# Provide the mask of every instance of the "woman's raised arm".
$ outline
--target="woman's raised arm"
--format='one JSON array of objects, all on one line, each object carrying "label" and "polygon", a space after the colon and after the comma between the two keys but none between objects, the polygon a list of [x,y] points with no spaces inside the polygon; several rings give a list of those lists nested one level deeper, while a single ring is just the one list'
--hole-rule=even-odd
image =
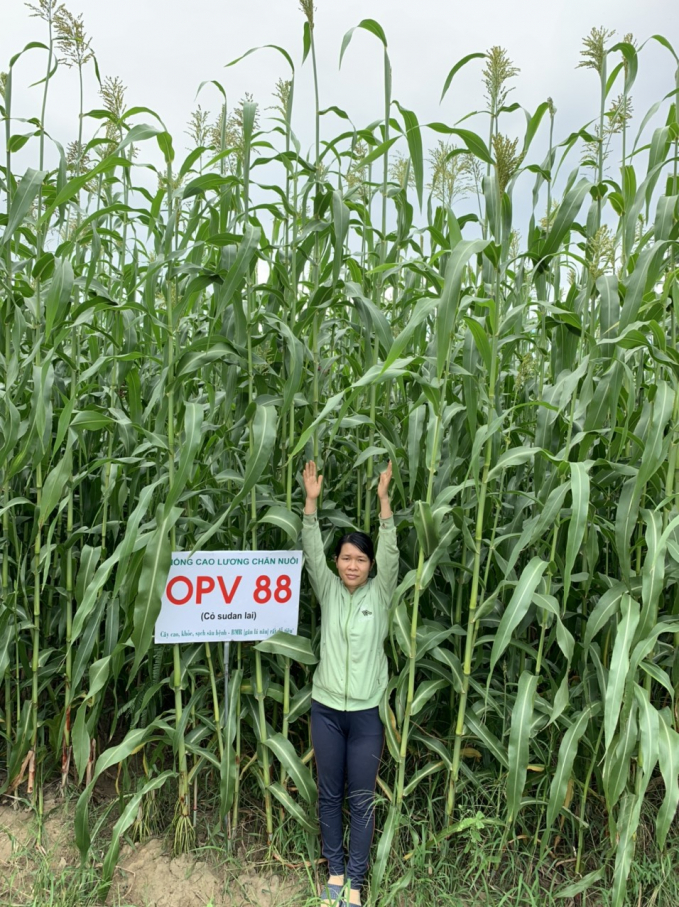
[{"label": "woman's raised arm", "polygon": [[376,580],[384,606],[389,608],[398,583],[399,554],[396,539],[396,531],[389,496],[389,487],[392,476],[392,465],[390,460],[386,469],[379,477],[377,494],[380,502],[380,516],[379,533],[376,554],[377,575]]},{"label": "woman's raised arm", "polygon": [[306,496],[303,516],[302,539],[302,544],[305,557],[305,566],[314,592],[322,608],[326,599],[328,590],[336,578],[328,567],[317,517],[317,501],[321,491],[323,479],[322,475],[317,475],[316,464],[312,461],[308,461],[305,466],[303,472],[303,480]]}]

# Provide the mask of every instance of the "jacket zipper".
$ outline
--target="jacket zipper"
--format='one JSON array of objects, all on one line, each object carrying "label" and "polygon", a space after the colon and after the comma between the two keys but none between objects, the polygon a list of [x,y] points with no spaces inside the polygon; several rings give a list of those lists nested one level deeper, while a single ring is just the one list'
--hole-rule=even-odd
[{"label": "jacket zipper", "polygon": [[349,676],[350,654],[349,621],[350,623],[352,608],[352,597],[350,593],[347,617],[345,625],[346,649],[345,680],[345,712],[348,707],[348,694]]}]

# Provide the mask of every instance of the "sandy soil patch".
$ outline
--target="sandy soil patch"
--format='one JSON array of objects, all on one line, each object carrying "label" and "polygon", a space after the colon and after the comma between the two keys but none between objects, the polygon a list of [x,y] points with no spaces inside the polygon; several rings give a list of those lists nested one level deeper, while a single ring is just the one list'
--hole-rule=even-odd
[{"label": "sandy soil patch", "polygon": [[[246,907],[305,907],[309,894],[294,880],[290,881],[275,872],[256,872],[216,859],[211,863],[194,855],[170,856],[162,840],[152,839],[135,847],[126,845],[122,848],[115,876],[106,900],[107,907]],[[39,889],[47,889],[58,879],[64,886],[79,873],[79,856],[74,841],[72,816],[63,800],[45,800],[43,832],[40,837],[33,813],[23,808],[15,809],[12,805],[0,804],[0,904],[28,905],[39,901]]]}]

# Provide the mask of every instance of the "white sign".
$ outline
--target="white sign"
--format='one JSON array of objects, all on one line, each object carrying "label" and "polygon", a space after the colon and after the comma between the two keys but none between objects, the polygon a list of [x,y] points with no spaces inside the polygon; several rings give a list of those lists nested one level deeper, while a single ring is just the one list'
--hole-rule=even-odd
[{"label": "white sign", "polygon": [[172,554],[172,563],[163,594],[160,614],[155,626],[155,642],[163,644],[240,640],[265,639],[280,630],[297,634],[302,555],[302,551],[246,551],[242,552],[200,551],[193,554],[178,552]]}]

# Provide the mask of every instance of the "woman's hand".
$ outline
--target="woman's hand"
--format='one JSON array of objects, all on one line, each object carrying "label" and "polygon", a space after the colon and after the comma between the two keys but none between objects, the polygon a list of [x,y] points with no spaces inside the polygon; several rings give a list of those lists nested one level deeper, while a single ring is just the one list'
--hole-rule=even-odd
[{"label": "woman's hand", "polygon": [[392,512],[389,497],[389,486],[392,476],[392,464],[390,460],[385,471],[380,474],[378,484],[377,493],[380,504],[380,518],[387,519],[393,515]]},{"label": "woman's hand", "polygon": [[392,476],[392,464],[390,460],[385,471],[380,474],[378,484],[377,495],[381,502],[385,497],[388,501],[389,493],[389,486]]},{"label": "woman's hand", "polygon": [[306,497],[304,512],[310,514],[314,513],[316,509],[316,502],[321,492],[323,479],[322,475],[317,475],[315,462],[308,461],[305,466],[303,472],[303,480],[305,489]]}]

